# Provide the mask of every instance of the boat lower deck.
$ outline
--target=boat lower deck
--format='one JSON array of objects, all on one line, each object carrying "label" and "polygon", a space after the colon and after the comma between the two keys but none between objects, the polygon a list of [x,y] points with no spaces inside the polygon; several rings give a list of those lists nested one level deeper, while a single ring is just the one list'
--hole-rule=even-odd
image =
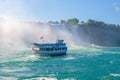
[{"label": "boat lower deck", "polygon": [[51,53],[53,54],[47,53],[43,53],[45,54],[38,52],[34,52],[32,53],[37,54],[41,56],[57,56],[66,55],[66,52],[60,53]]}]

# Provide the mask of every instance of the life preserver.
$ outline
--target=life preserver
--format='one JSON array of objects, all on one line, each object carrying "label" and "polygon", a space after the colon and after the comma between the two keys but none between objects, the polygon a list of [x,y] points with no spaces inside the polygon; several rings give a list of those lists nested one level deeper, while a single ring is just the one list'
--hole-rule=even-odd
[{"label": "life preserver", "polygon": [[32,50],[36,50],[33,48],[35,48],[33,45]]}]

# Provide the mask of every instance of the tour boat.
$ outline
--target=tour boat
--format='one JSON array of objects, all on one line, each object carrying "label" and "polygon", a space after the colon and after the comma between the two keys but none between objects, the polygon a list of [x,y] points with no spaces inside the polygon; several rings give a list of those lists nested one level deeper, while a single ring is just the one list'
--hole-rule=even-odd
[{"label": "tour boat", "polygon": [[52,56],[65,55],[67,51],[67,47],[65,42],[64,44],[64,40],[57,40],[57,42],[55,43],[42,43],[44,44],[37,43],[33,43],[33,45],[32,49],[33,53],[35,53],[39,54],[43,56]]}]

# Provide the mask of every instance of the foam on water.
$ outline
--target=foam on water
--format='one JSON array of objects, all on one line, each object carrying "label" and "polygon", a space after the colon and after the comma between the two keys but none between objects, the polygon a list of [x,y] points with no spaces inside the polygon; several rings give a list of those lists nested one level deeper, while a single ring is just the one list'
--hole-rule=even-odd
[{"label": "foam on water", "polygon": [[31,61],[38,60],[36,59],[40,58],[40,56],[32,54],[32,51],[29,49],[24,50],[26,49],[21,49],[19,50],[6,50],[8,51],[4,50],[0,50],[0,55],[1,53],[0,58],[0,63],[10,62],[15,61],[26,61],[30,60]]},{"label": "foam on water", "polygon": [[0,80],[19,80],[17,78],[13,77],[4,77],[0,76]]},{"label": "foam on water", "polygon": [[56,78],[52,78],[42,77],[36,77],[38,78],[34,78],[24,79],[25,80],[58,80]]},{"label": "foam on water", "polygon": [[120,77],[120,74],[111,73],[110,75],[114,77]]},{"label": "foam on water", "polygon": [[62,79],[65,80],[77,80],[73,78],[65,78],[67,79]]},{"label": "foam on water", "polygon": [[77,58],[70,56],[65,57],[63,60],[72,60]]}]

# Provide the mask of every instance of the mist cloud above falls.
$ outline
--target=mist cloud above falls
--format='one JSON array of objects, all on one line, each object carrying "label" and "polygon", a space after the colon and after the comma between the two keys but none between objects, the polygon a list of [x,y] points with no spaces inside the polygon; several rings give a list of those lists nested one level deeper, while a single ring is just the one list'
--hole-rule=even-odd
[{"label": "mist cloud above falls", "polygon": [[[8,0],[3,0],[2,2],[1,0],[0,7],[0,33],[1,31],[0,36],[0,44],[1,44],[0,48],[8,48],[26,46],[25,41],[26,40],[27,42],[26,37],[28,40],[30,33],[31,35],[32,37],[33,39],[35,36],[32,36],[33,35],[35,34],[35,31],[37,33],[39,29],[37,29],[34,27],[33,29],[32,25],[30,28],[30,25],[22,23],[21,22],[21,21],[25,22],[24,21],[30,20],[30,17],[33,21],[34,19],[34,18],[30,13],[29,9],[28,9],[26,4],[25,4],[23,0],[12,0],[14,1]],[[37,36],[38,35],[40,34],[37,34],[35,35]],[[30,40],[29,38],[28,42]]]},{"label": "mist cloud above falls", "polygon": [[45,37],[44,38],[44,43],[48,43],[55,42],[57,38],[58,37],[65,40],[67,43],[67,44],[71,45],[69,43],[73,44],[75,43],[75,39],[76,39],[73,34],[73,33],[70,32],[65,25],[55,25],[45,24],[47,23],[43,24],[32,22],[22,22],[16,19],[12,19],[14,18],[10,19],[1,19],[0,24],[0,33],[1,31],[0,38],[1,36],[0,43],[1,44],[0,48],[26,48],[31,47],[32,43],[35,42],[43,43],[40,39],[41,36]]},{"label": "mist cloud above falls", "polygon": [[17,20],[13,20],[13,19],[11,20],[3,20],[0,24],[1,25],[0,28],[1,36],[0,34],[1,39],[0,40],[0,44],[2,44],[0,47],[7,48],[18,48],[25,47],[29,44],[30,44],[34,41],[39,40],[39,38],[44,32],[45,34],[48,33],[49,35],[49,30],[44,26],[43,25],[42,30],[39,26],[38,28],[37,25],[30,23],[21,22]]}]

